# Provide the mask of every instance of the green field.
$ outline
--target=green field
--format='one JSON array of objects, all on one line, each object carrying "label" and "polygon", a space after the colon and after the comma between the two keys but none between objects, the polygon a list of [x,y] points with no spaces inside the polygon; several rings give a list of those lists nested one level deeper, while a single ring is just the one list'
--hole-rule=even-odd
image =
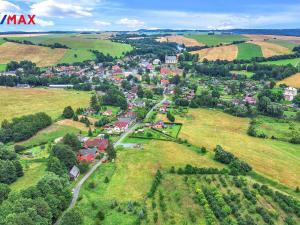
[{"label": "green field", "polygon": [[50,115],[54,119],[58,118],[61,115],[64,108],[65,107],[70,105],[75,109],[79,107],[85,107],[89,105],[91,93],[87,92],[76,91],[66,90],[60,90],[36,88],[30,88],[26,89],[18,88],[6,88],[2,87],[0,90],[0,121],[7,119],[9,120],[13,118],[38,112],[44,112]]},{"label": "green field", "polygon": [[293,48],[299,46],[296,44],[288,41],[282,40],[268,40],[267,42],[280,45],[284,47],[289,48],[291,50],[293,50]]},{"label": "green field", "polygon": [[250,78],[251,77],[252,77],[254,73],[249,71],[241,70],[243,71],[231,71],[232,73],[244,75]]},{"label": "green field", "polygon": [[[212,160],[212,154],[201,155],[191,150],[185,146],[171,142],[161,141],[153,141],[147,144],[145,142],[142,149],[119,150],[117,159],[115,164],[109,164],[99,167],[96,171],[87,181],[81,190],[78,205],[84,211],[84,225],[90,225],[95,224],[97,211],[101,210],[105,212],[105,219],[102,224],[132,224],[136,216],[129,213],[126,214],[115,211],[110,210],[110,206],[113,200],[117,201],[120,207],[126,207],[129,201],[134,202],[141,202],[150,188],[152,181],[157,169],[167,170],[172,166],[184,166],[188,163],[199,166],[208,167],[223,167],[220,164]],[[103,183],[105,176],[111,181],[107,184]],[[96,184],[95,188],[89,188],[91,182]]]},{"label": "green field", "polygon": [[276,65],[286,65],[290,64],[294,66],[295,67],[299,67],[300,65],[300,58],[296,58],[292,59],[285,59],[281,60],[273,61],[262,62],[261,64]]},{"label": "green field", "polygon": [[1,37],[0,39],[0,45],[6,42],[7,41],[4,41]]},{"label": "green field", "polygon": [[275,180],[292,188],[293,190],[296,186],[300,186],[300,175],[298,171],[300,171],[300,166],[299,162],[300,156],[297,145],[281,141],[268,139],[262,139],[248,136],[247,132],[250,120],[246,118],[238,118],[216,110],[198,109],[190,109],[189,113],[184,117],[176,117],[176,122],[181,122],[183,125],[179,137],[197,146],[205,146],[209,151],[213,151],[216,145],[219,144],[229,151],[235,154],[236,156],[252,165],[255,171],[271,179]]},{"label": "green field", "polygon": [[7,70],[6,69],[6,64],[0,64],[0,72]]},{"label": "green field", "polygon": [[260,46],[254,44],[248,43],[237,44],[238,48],[238,54],[237,59],[240,60],[244,60],[251,59],[255,57],[261,57],[263,56],[262,51]]},{"label": "green field", "polygon": [[58,63],[68,63],[81,62],[87,60],[95,59],[95,55],[89,51],[92,50],[97,50],[105,54],[109,54],[114,57],[121,57],[124,53],[132,50],[132,47],[130,45],[119,43],[113,42],[109,40],[91,39],[87,35],[83,36],[65,35],[44,35],[46,36],[28,37],[25,38],[23,37],[12,38],[14,39],[21,40],[27,40],[32,42],[36,44],[50,44],[59,43],[68,46],[69,48],[63,57]]},{"label": "green field", "polygon": [[190,35],[186,35],[186,37],[195,39],[195,40],[199,41],[199,42],[209,46],[223,44],[228,44],[233,42],[234,41],[239,41],[246,40],[247,38],[240,35],[232,34],[233,35],[227,34],[217,34],[213,35],[203,34],[194,34]]}]

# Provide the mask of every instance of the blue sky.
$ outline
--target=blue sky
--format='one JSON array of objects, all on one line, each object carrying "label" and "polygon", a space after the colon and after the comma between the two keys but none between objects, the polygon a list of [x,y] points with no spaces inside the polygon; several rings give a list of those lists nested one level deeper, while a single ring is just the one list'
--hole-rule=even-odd
[{"label": "blue sky", "polygon": [[35,14],[38,25],[34,26],[16,26],[0,25],[0,31],[12,31],[16,30],[31,31],[40,31],[63,30],[85,31],[92,30],[96,31],[125,30],[135,30],[143,28],[150,29],[164,28],[179,29],[221,29],[244,28],[300,28],[300,0],[267,0],[207,0],[203,1],[199,0],[79,0],[75,1],[67,0],[0,0],[0,12],[2,16],[5,14]]}]

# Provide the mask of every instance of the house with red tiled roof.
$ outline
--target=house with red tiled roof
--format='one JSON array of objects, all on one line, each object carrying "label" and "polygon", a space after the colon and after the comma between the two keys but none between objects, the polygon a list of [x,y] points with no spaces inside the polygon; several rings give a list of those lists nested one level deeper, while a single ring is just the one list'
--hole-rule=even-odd
[{"label": "house with red tiled roof", "polygon": [[108,141],[107,139],[97,138],[93,138],[95,139],[90,139],[85,142],[84,145],[85,149],[86,148],[94,147],[99,150],[97,151],[103,152],[105,151],[108,145]]},{"label": "house with red tiled roof", "polygon": [[94,161],[97,156],[99,153],[97,149],[97,148],[93,147],[95,148],[85,148],[78,151],[77,156],[77,160],[81,162],[82,161],[90,162]]},{"label": "house with red tiled roof", "polygon": [[125,132],[128,128],[129,126],[129,122],[127,121],[118,121],[114,123],[114,132],[119,133]]},{"label": "house with red tiled roof", "polygon": [[163,84],[165,86],[169,84],[169,80],[163,79],[162,78],[160,82],[162,86]]}]

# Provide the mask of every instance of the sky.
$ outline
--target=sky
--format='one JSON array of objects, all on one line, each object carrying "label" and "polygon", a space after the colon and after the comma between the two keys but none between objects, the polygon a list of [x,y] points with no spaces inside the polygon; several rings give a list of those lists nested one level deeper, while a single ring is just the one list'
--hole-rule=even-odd
[{"label": "sky", "polygon": [[0,25],[0,32],[9,31],[128,31],[142,29],[206,29],[204,30],[246,28],[251,29],[256,28],[283,29],[300,28],[300,0],[204,0],[99,0],[79,0],[75,1],[67,0],[0,0],[0,22],[4,15],[15,14],[19,15],[24,14],[36,15],[36,25]]}]

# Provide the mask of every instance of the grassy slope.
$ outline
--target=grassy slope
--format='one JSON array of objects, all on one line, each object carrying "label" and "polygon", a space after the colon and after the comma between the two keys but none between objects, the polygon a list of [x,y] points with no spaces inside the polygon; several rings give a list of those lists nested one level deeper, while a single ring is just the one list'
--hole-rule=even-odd
[{"label": "grassy slope", "polygon": [[50,115],[52,118],[56,118],[62,114],[63,108],[70,105],[75,109],[79,107],[84,107],[88,106],[90,97],[90,93],[88,92],[73,91],[57,90],[45,89],[33,88],[29,89],[9,88],[0,88],[0,122],[4,119],[11,119],[14,117],[30,114],[43,111]]},{"label": "grassy slope", "polygon": [[[156,141],[152,141],[144,146],[142,150],[137,149],[125,150],[120,150],[115,165],[109,165],[101,166],[89,179],[84,186],[80,194],[81,199],[78,204],[79,207],[84,210],[85,220],[85,225],[90,225],[94,224],[97,211],[100,208],[109,207],[112,200],[117,200],[119,203],[131,201],[138,201],[142,200],[149,190],[155,173],[157,169],[168,169],[172,166],[183,166],[189,163],[199,166],[208,167],[220,167],[221,165],[211,160],[212,156],[208,154],[204,156],[194,152],[186,146],[177,144],[172,142]],[[122,224],[133,224],[132,221],[133,217],[129,215],[120,215],[110,212],[103,224],[117,224],[122,221]],[[95,189],[91,190],[87,185],[91,182],[95,182],[97,185]],[[104,184],[103,181],[106,175],[110,178],[109,184]],[[93,201],[98,207],[92,207]]]},{"label": "grassy slope", "polygon": [[3,71],[7,70],[6,69],[6,64],[0,64],[0,72]]},{"label": "grassy slope", "polygon": [[300,64],[300,58],[296,58],[294,59],[286,59],[274,61],[270,61],[264,62],[261,64],[277,65],[286,65],[291,64],[296,67],[298,67]]},{"label": "grassy slope", "polygon": [[201,34],[194,34],[190,35],[187,35],[186,37],[195,39],[196,40],[200,42],[209,46],[221,44],[219,43],[232,43],[233,41],[237,41],[246,40],[246,38],[240,35],[225,35],[217,34],[213,35]]},{"label": "grassy slope", "polygon": [[267,42],[277,44],[290,49],[291,50],[293,50],[294,47],[299,46],[296,44],[288,41],[282,40],[270,40]]},{"label": "grassy slope", "polygon": [[237,59],[239,60],[243,60],[250,59],[255,57],[259,57],[263,56],[262,51],[260,46],[254,44],[248,43],[237,44],[238,48],[238,54]]},{"label": "grassy slope", "polygon": [[[66,63],[81,62],[86,60],[95,59],[94,55],[88,50],[92,49],[97,50],[105,54],[109,54],[115,57],[119,57],[122,56],[122,53],[133,50],[130,45],[119,43],[113,42],[109,40],[91,39],[86,36],[62,35],[45,35],[47,36],[27,37],[16,37],[12,39],[21,40],[27,40],[31,41],[36,44],[40,43],[45,44],[49,44],[58,43],[63,44],[71,48],[67,50],[67,51],[63,57],[58,63]],[[77,57],[74,56],[76,53]]]},{"label": "grassy slope", "polygon": [[293,188],[300,185],[300,175],[298,171],[300,171],[300,164],[298,163],[300,158],[300,152],[296,150],[298,146],[289,143],[271,140],[267,140],[251,137],[246,134],[249,123],[249,119],[234,117],[218,111],[213,111],[205,109],[198,109],[196,110],[190,110],[186,118],[177,118],[177,122],[183,122],[184,124],[180,133],[179,137],[186,139],[193,144],[206,147],[212,151],[218,143],[221,145],[227,150],[232,152],[237,156],[246,161],[253,166],[256,171]]}]

